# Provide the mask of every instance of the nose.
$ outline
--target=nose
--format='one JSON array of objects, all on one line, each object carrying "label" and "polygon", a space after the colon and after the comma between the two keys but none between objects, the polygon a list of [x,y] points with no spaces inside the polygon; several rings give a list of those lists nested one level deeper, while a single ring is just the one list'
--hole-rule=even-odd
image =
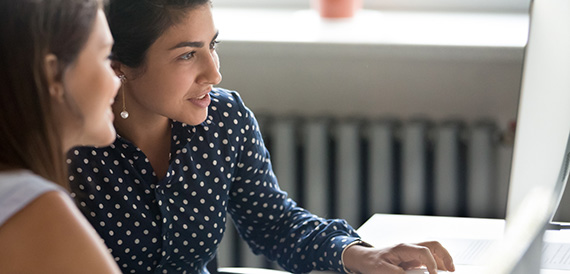
[{"label": "nose", "polygon": [[197,82],[201,84],[216,85],[220,83],[222,79],[222,76],[219,70],[220,65],[218,56],[215,50],[210,53],[209,58],[205,58],[203,64],[203,69],[201,74],[197,77]]}]

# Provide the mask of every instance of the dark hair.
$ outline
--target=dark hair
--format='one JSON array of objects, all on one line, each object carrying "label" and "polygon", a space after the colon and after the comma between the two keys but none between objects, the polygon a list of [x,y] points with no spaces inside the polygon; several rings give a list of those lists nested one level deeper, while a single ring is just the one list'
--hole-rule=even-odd
[{"label": "dark hair", "polygon": [[58,59],[58,69],[56,77],[63,77],[64,70],[74,63],[79,53],[86,43],[93,27],[98,9],[102,6],[101,0],[19,0],[17,1],[0,1],[0,165],[10,169],[28,169],[41,176],[65,186],[67,185],[62,138],[53,115],[45,61],[47,54],[54,54]]},{"label": "dark hair", "polygon": [[148,48],[170,27],[180,22],[188,11],[205,4],[210,4],[210,0],[111,0],[107,10],[107,16],[110,29],[115,41],[112,51],[112,59],[132,68],[137,68],[142,67],[145,63],[145,58]]}]

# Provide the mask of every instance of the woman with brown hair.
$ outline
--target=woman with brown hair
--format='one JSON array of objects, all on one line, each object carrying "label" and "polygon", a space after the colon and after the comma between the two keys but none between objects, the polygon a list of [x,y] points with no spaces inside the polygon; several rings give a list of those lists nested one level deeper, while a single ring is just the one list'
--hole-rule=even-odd
[{"label": "woman with brown hair", "polygon": [[111,105],[120,83],[110,67],[109,55],[113,42],[100,0],[17,0],[19,1],[0,1],[0,273],[120,273],[119,269],[101,239],[75,206],[66,189],[65,152],[75,145],[109,145],[115,138]]}]

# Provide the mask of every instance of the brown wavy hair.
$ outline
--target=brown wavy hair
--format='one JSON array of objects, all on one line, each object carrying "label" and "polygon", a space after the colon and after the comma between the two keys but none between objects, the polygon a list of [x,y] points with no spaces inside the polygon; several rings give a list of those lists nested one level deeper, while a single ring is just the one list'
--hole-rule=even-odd
[{"label": "brown wavy hair", "polygon": [[56,76],[60,81],[65,70],[73,64],[86,43],[93,28],[98,9],[102,6],[101,0],[10,0],[0,2],[0,164],[3,170],[18,169],[27,169],[45,178],[68,188],[62,140],[54,119],[49,91],[45,60],[46,54],[54,54],[58,59],[58,71]]}]

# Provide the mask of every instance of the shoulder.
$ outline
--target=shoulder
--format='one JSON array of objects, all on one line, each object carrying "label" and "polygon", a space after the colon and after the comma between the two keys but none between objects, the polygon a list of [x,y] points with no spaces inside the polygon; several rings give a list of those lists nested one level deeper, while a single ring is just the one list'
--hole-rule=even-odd
[{"label": "shoulder", "polygon": [[254,119],[254,114],[245,104],[240,95],[237,91],[229,90],[221,88],[215,88],[211,91],[212,102],[210,106],[210,116],[208,120],[212,122],[219,120],[223,121],[225,120],[237,125],[249,121]]},{"label": "shoulder", "polygon": [[54,189],[41,194],[31,201],[23,208],[7,220],[0,231],[0,257],[0,272],[18,269],[33,272],[43,268],[58,269],[63,273],[68,273],[73,270],[78,271],[87,271],[88,267],[104,271],[103,274],[117,270],[112,259],[99,237],[76,207],[74,203],[66,192]]},{"label": "shoulder", "polygon": [[113,143],[108,146],[103,147],[85,146],[78,146],[69,150],[67,154],[67,158],[68,170],[71,176],[70,180],[74,175],[82,173],[84,169],[88,167],[92,169],[93,167],[109,163],[119,158],[126,158],[122,157],[127,153],[132,153],[139,148],[137,148],[131,144],[128,140],[121,138],[120,138],[119,134]]},{"label": "shoulder", "polygon": [[229,111],[233,112],[238,111],[244,111],[247,109],[243,100],[240,95],[237,91],[229,90],[221,88],[213,88],[211,94],[212,102],[210,106],[211,110],[216,111]]},{"label": "shoulder", "polygon": [[217,98],[219,101],[223,102],[227,102],[240,101],[241,103],[241,98],[240,94],[236,91],[218,87],[214,87],[211,92],[212,98]]},{"label": "shoulder", "polygon": [[63,188],[41,177],[34,174],[30,171],[24,170],[20,170],[0,173],[0,225],[7,221],[7,220],[41,195],[47,192],[54,191],[64,192]]}]

